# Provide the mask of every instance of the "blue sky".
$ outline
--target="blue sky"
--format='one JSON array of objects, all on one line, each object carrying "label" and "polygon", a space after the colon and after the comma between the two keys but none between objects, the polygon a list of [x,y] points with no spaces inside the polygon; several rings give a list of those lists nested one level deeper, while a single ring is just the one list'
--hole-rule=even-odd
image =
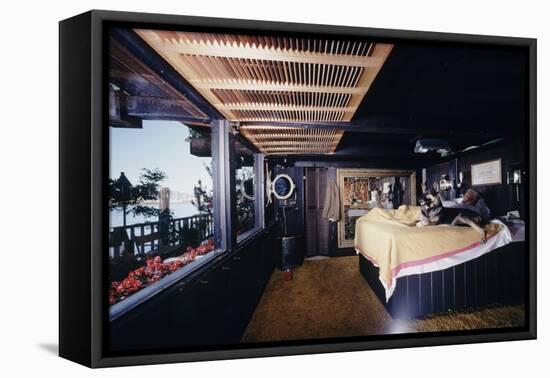
[{"label": "blue sky", "polygon": [[190,145],[186,140],[189,134],[189,128],[179,122],[171,121],[143,121],[143,129],[117,128],[110,128],[110,178],[119,178],[120,172],[124,172],[132,184],[137,184],[141,169],[147,168],[151,169],[158,168],[165,172],[168,177],[162,184],[174,191],[193,193],[193,187],[200,178],[210,190],[212,184],[203,164],[210,164],[211,158],[200,158],[189,154]]}]

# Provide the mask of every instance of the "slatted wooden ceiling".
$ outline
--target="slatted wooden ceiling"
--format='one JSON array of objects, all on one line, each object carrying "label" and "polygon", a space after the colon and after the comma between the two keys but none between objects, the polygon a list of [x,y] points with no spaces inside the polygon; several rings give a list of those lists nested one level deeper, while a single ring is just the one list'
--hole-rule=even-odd
[{"label": "slatted wooden ceiling", "polygon": [[335,150],[343,134],[343,130],[325,129],[307,129],[295,127],[285,127],[256,125],[249,125],[242,129],[242,134],[259,148],[262,153],[269,154],[321,154],[331,152]]},{"label": "slatted wooden ceiling", "polygon": [[[274,133],[274,127],[262,128],[253,126],[253,122],[292,122],[303,123],[344,122],[350,121],[394,45],[350,40],[296,38],[148,30],[138,29],[137,33],[162,56],[217,109],[229,120],[241,122],[243,133],[266,154],[317,153],[333,153],[343,133],[333,130],[323,131],[311,129],[280,128]],[[262,134],[272,137],[259,138]]]}]

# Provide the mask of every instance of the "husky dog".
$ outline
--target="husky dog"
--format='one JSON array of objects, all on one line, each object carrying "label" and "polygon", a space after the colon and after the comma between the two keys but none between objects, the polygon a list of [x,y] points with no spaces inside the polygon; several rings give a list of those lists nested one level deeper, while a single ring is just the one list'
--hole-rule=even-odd
[{"label": "husky dog", "polygon": [[431,189],[427,189],[425,185],[422,186],[423,194],[419,199],[419,203],[421,207],[421,212],[420,221],[415,225],[419,227],[423,226],[444,224],[466,226],[471,227],[479,233],[481,243],[486,243],[486,234],[482,227],[485,226],[486,222],[481,215],[469,209],[457,208],[449,208],[443,207],[437,183],[434,183]]}]

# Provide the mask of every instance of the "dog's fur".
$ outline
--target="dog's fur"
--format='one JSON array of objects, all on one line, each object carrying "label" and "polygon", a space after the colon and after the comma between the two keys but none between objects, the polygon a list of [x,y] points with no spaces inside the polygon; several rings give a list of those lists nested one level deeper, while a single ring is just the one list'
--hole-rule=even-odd
[{"label": "dog's fur", "polygon": [[423,184],[423,194],[419,199],[419,203],[422,209],[421,212],[420,220],[416,225],[420,227],[423,226],[445,224],[471,227],[479,233],[481,243],[485,243],[486,239],[486,235],[483,228],[486,224],[482,216],[471,210],[460,208],[449,208],[443,207],[437,183],[433,184],[432,188],[428,189]]}]

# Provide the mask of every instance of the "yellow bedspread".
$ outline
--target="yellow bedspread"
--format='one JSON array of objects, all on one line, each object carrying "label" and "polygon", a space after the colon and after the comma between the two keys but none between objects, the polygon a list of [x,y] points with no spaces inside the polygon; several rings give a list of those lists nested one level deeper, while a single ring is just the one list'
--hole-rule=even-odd
[{"label": "yellow bedspread", "polygon": [[[402,267],[412,264],[417,264],[426,262],[467,249],[479,244],[480,240],[480,234],[470,227],[464,227],[444,225],[416,227],[416,223],[420,218],[421,208],[417,206],[402,206],[395,210],[373,209],[363,216],[357,219],[355,233],[355,248],[379,268],[380,279],[385,283],[387,288],[391,287],[394,278]],[[497,229],[491,229],[487,232],[492,235],[498,231],[498,225],[489,225]]]}]

